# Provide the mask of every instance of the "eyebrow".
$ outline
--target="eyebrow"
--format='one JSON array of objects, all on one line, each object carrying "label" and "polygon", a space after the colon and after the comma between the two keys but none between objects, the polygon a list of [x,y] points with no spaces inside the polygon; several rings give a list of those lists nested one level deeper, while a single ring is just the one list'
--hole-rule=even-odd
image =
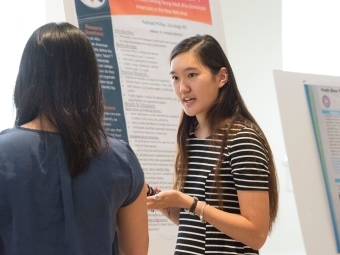
[{"label": "eyebrow", "polygon": [[[195,67],[188,67],[184,69],[185,72],[190,71],[194,71],[199,69]],[[175,72],[176,71],[172,71],[168,74],[174,74]]]}]

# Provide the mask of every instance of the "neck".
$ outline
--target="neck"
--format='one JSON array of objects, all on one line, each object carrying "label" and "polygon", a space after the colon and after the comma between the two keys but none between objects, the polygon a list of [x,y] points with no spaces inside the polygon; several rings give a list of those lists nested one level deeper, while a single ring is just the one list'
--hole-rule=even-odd
[{"label": "neck", "polygon": [[195,129],[195,136],[198,138],[205,138],[209,136],[210,136],[210,130],[208,126],[209,125],[203,125],[205,124],[198,123],[198,124]]},{"label": "neck", "polygon": [[29,129],[46,131],[53,132],[57,132],[57,130],[54,126],[54,125],[49,122],[45,117],[38,116],[38,117],[33,120],[22,125],[20,126]]},{"label": "neck", "polygon": [[[195,131],[195,136],[198,138],[205,138],[210,136],[211,135],[211,131],[209,127],[208,122],[205,121],[201,119],[198,119],[196,115],[196,118],[198,122],[198,123],[196,127],[194,133]],[[231,122],[232,118],[226,118],[221,124],[221,126],[225,126]]]}]

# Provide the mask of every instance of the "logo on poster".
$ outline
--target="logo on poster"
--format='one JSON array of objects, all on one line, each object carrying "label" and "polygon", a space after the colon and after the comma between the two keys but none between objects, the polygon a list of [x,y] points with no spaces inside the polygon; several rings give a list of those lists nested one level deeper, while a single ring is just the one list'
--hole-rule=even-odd
[{"label": "logo on poster", "polygon": [[327,108],[331,107],[330,106],[330,100],[328,96],[324,95],[322,98],[323,105]]},{"label": "logo on poster", "polygon": [[82,3],[91,8],[96,9],[100,8],[101,7],[105,4],[106,0],[80,0]]}]

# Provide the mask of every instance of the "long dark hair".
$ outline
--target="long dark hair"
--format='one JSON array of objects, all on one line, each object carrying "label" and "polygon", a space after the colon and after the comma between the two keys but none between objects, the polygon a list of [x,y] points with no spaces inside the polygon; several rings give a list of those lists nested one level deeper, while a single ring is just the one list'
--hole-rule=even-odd
[{"label": "long dark hair", "polygon": [[49,23],[35,30],[27,42],[23,52],[17,77],[14,94],[14,101],[16,109],[15,125],[22,125],[39,117],[43,117],[54,126],[60,134],[71,175],[74,176],[83,171],[92,156],[98,153],[102,149],[101,142],[102,137],[106,142],[106,136],[102,124],[104,108],[96,57],[91,44],[86,35],[76,27],[68,23]]},{"label": "long dark hair", "polygon": [[[202,64],[209,68],[213,75],[217,75],[223,66],[227,69],[228,79],[225,85],[220,88],[217,99],[207,113],[206,118],[211,133],[212,139],[217,138],[217,131],[224,127],[227,127],[220,151],[219,159],[215,169],[215,181],[218,194],[220,208],[222,203],[222,188],[219,174],[223,158],[223,151],[226,144],[228,133],[234,123],[240,121],[250,124],[259,133],[263,143],[268,152],[270,177],[269,178],[270,221],[270,231],[276,218],[278,209],[278,188],[276,171],[272,153],[270,147],[266,138],[259,126],[248,110],[237,87],[236,81],[230,64],[222,48],[215,38],[209,35],[197,35],[181,41],[175,46],[170,55],[170,62],[180,54],[189,52],[193,53]],[[177,152],[175,164],[175,178],[174,189],[182,190],[185,182],[188,171],[188,162],[187,141],[189,134],[197,124],[196,116],[189,116],[182,110],[177,136]],[[225,120],[229,120],[227,126]]]}]

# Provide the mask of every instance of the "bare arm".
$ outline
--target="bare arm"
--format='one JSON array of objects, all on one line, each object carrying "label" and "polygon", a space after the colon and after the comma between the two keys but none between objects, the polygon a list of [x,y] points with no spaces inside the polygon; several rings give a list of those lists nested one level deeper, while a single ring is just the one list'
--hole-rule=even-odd
[{"label": "bare arm", "polygon": [[119,243],[119,249],[121,255],[147,255],[148,251],[149,242],[148,225],[148,221],[146,201],[146,194],[145,189],[142,189],[141,193],[135,201],[129,205],[125,207],[119,209],[117,216],[117,231]]},{"label": "bare arm", "polygon": [[[256,250],[260,249],[266,241],[269,229],[269,196],[267,191],[237,191],[238,195],[241,215],[224,212],[211,206],[206,206],[204,209],[203,219],[224,233],[236,240],[243,243]],[[199,201],[195,211],[195,215],[200,215],[201,209],[204,203]]]},{"label": "bare arm", "polygon": [[176,225],[179,225],[179,218],[180,208],[178,207],[169,207],[165,208],[162,208],[158,210],[164,215]]},{"label": "bare arm", "polygon": [[191,197],[182,193],[178,191],[173,190],[169,190],[167,191],[163,191],[157,194],[161,199],[159,200],[155,200],[155,196],[151,196],[147,197],[147,206],[148,210],[158,210],[176,225],[179,225],[179,217],[181,205],[183,205],[183,201],[178,201],[185,199],[185,195],[188,198],[187,203],[190,203],[190,199]]},{"label": "bare arm", "polygon": [[[169,190],[167,191],[163,191],[157,194],[160,199],[159,200],[155,200],[155,196],[151,196],[147,197],[147,204],[148,210],[158,210],[176,225],[179,225],[179,220],[180,208],[188,208],[191,206],[192,202],[192,197],[183,193],[179,191],[173,190]],[[168,212],[167,208],[171,209]]]},{"label": "bare arm", "polygon": [[[205,221],[206,221],[222,232],[236,240],[243,243],[256,250],[260,249],[266,240],[269,229],[269,195],[267,191],[238,191],[238,196],[241,214],[234,214],[222,211],[209,205],[205,206],[203,215]],[[178,225],[180,208],[190,208],[193,202],[193,198],[190,196],[178,191],[163,191],[157,195],[161,198],[155,201],[154,196],[148,197],[148,209],[159,209],[165,216],[168,212],[162,208],[171,207],[176,208],[178,213],[174,214],[173,218],[168,218]],[[195,214],[199,217],[204,202],[198,202],[196,207]]]}]

